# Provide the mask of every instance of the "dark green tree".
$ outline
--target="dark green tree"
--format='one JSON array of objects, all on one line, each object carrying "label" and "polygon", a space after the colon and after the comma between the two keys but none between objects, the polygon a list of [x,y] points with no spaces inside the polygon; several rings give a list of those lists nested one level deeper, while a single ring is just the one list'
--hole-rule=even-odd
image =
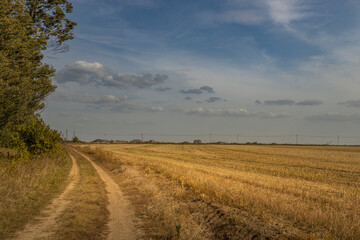
[{"label": "dark green tree", "polygon": [[74,136],[72,140],[74,143],[78,143],[81,142],[79,138],[76,136]]},{"label": "dark green tree", "polygon": [[63,48],[59,48],[64,41],[69,40],[74,38],[73,30],[76,25],[76,23],[66,18],[66,14],[71,13],[73,8],[72,4],[66,0],[25,0],[26,10],[30,16],[33,24],[36,29],[36,37],[41,39],[43,50],[48,46],[47,44],[50,39],[54,40],[55,44],[55,50],[60,50]]},{"label": "dark green tree", "polygon": [[73,38],[72,31],[75,24],[65,18],[65,14],[61,9],[65,7],[65,12],[70,12],[72,7],[67,1],[45,0],[41,1],[35,0],[1,0],[0,3],[0,142],[7,138],[7,133],[15,126],[26,123],[35,118],[37,113],[44,108],[44,98],[55,90],[55,86],[51,84],[55,71],[51,66],[42,63],[43,55],[41,51],[46,48],[48,40],[52,37],[56,38],[57,45],[69,39]]}]

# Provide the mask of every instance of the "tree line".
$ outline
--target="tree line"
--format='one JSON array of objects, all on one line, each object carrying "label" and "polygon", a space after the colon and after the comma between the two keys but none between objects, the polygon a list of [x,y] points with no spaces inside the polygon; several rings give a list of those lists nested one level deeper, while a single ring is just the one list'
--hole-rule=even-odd
[{"label": "tree line", "polygon": [[[45,107],[44,100],[48,95],[55,91],[56,86],[53,85],[52,80],[55,74],[55,69],[50,65],[43,63],[44,56],[43,51],[50,47],[50,42],[53,43],[51,47],[53,51],[59,51],[66,50],[66,46],[64,42],[74,38],[73,30],[76,25],[76,23],[68,19],[66,15],[72,12],[73,8],[72,4],[66,0],[1,0],[0,3],[0,145],[8,147],[13,146],[17,147],[20,145],[30,151],[36,145],[46,145],[46,141],[51,141],[48,139],[37,139],[36,132],[42,131],[44,136],[48,132],[57,142],[60,138],[60,134],[55,131],[50,129],[41,119],[39,115],[40,111]],[[33,135],[29,134],[34,131]]]}]

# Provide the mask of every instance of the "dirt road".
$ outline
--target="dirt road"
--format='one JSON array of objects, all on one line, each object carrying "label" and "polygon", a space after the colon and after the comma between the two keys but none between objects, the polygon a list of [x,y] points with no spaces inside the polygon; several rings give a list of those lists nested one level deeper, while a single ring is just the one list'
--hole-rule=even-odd
[{"label": "dirt road", "polygon": [[[73,149],[73,150],[90,162],[106,186],[107,195],[109,202],[107,207],[110,213],[110,217],[108,224],[109,233],[106,239],[113,240],[125,240],[139,239],[144,234],[135,225],[136,219],[134,211],[133,211],[130,203],[124,196],[118,185],[116,184],[108,174],[88,157],[80,152]],[[69,182],[65,190],[57,198],[53,199],[50,205],[40,213],[40,216],[26,225],[25,229],[16,233],[15,240],[47,239],[51,239],[58,226],[58,222],[67,206],[70,203],[69,198],[72,190],[76,191],[77,186],[80,181],[79,166],[75,157],[70,154],[72,161],[72,167],[69,176]]]},{"label": "dirt road", "polygon": [[13,239],[22,240],[36,239],[43,238],[47,238],[51,235],[51,231],[56,224],[56,219],[64,210],[68,202],[67,198],[66,198],[70,191],[72,191],[79,180],[79,170],[78,165],[76,159],[72,156],[70,156],[72,160],[72,167],[69,174],[69,182],[66,188],[57,198],[53,199],[49,206],[40,213],[40,217],[36,218],[35,221],[31,222],[26,225],[24,230],[21,231],[16,234],[17,236]]},{"label": "dirt road", "polygon": [[104,181],[106,185],[106,189],[108,193],[109,202],[108,209],[110,213],[109,227],[110,233],[108,237],[109,240],[120,240],[124,239],[128,240],[137,239],[142,236],[141,230],[137,229],[135,225],[135,214],[132,208],[130,203],[124,196],[118,185],[114,181],[108,174],[88,157],[80,152],[75,150],[73,150],[88,160],[94,167],[103,181]]}]

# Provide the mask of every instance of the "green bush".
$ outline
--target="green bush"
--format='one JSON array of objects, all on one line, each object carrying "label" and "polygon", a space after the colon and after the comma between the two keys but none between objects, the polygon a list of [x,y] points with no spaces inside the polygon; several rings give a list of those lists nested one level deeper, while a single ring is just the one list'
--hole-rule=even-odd
[{"label": "green bush", "polygon": [[72,140],[74,143],[80,143],[81,142],[79,138],[76,136],[74,136]]},{"label": "green bush", "polygon": [[44,153],[50,152],[59,154],[63,152],[63,149],[61,145],[62,137],[61,139],[60,133],[52,129],[41,120],[43,119],[36,119],[27,124],[21,125],[16,127],[13,135],[12,136],[12,146],[22,154],[28,153],[34,155],[38,155]]}]

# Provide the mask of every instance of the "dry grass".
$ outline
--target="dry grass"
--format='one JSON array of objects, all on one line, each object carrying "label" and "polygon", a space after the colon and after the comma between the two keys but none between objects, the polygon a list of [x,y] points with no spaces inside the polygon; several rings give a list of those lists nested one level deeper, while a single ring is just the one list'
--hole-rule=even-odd
[{"label": "dry grass", "polygon": [[360,148],[354,147],[284,146],[247,146],[195,145],[97,145],[101,149],[112,152],[117,157],[117,161],[121,164],[150,170],[184,188],[189,188],[193,192],[205,199],[211,199],[224,205],[238,208],[253,214],[272,226],[286,226],[298,229],[298,236],[312,238],[335,239],[360,239]]},{"label": "dry grass", "polygon": [[0,147],[0,159],[3,159],[2,161],[6,160],[4,159],[12,158],[15,156],[16,152],[16,151],[11,149]]},{"label": "dry grass", "polygon": [[19,160],[15,161],[11,156],[13,152],[2,149],[3,154],[0,155],[0,239],[4,239],[11,236],[16,231],[24,227],[26,223],[39,213],[41,209],[49,203],[51,199],[61,192],[65,186],[66,181],[71,165],[70,160],[64,156],[43,156],[27,160]]},{"label": "dry grass", "polygon": [[142,222],[138,223],[139,227],[145,230],[146,234],[145,239],[182,239],[186,240],[199,239],[209,239],[210,233],[196,219],[196,215],[192,214],[188,211],[187,206],[177,200],[177,197],[182,194],[181,188],[168,188],[165,192],[162,188],[166,187],[155,183],[149,174],[145,175],[141,174],[138,169],[130,166],[125,166],[121,164],[115,154],[98,149],[93,149],[85,147],[80,150],[92,156],[94,160],[102,165],[107,169],[124,192],[127,197],[135,207],[137,216],[142,219]]},{"label": "dry grass", "polygon": [[109,216],[109,213],[107,209],[108,200],[104,182],[100,178],[96,171],[91,164],[91,163],[78,154],[73,151],[69,150],[76,158],[79,166],[80,178],[79,182],[74,190],[69,195],[69,201],[70,201],[63,214],[58,217],[57,222],[58,227],[55,233],[50,239],[70,239],[83,240],[94,239],[92,240],[101,239],[106,239],[106,235],[108,234],[107,224]]}]

